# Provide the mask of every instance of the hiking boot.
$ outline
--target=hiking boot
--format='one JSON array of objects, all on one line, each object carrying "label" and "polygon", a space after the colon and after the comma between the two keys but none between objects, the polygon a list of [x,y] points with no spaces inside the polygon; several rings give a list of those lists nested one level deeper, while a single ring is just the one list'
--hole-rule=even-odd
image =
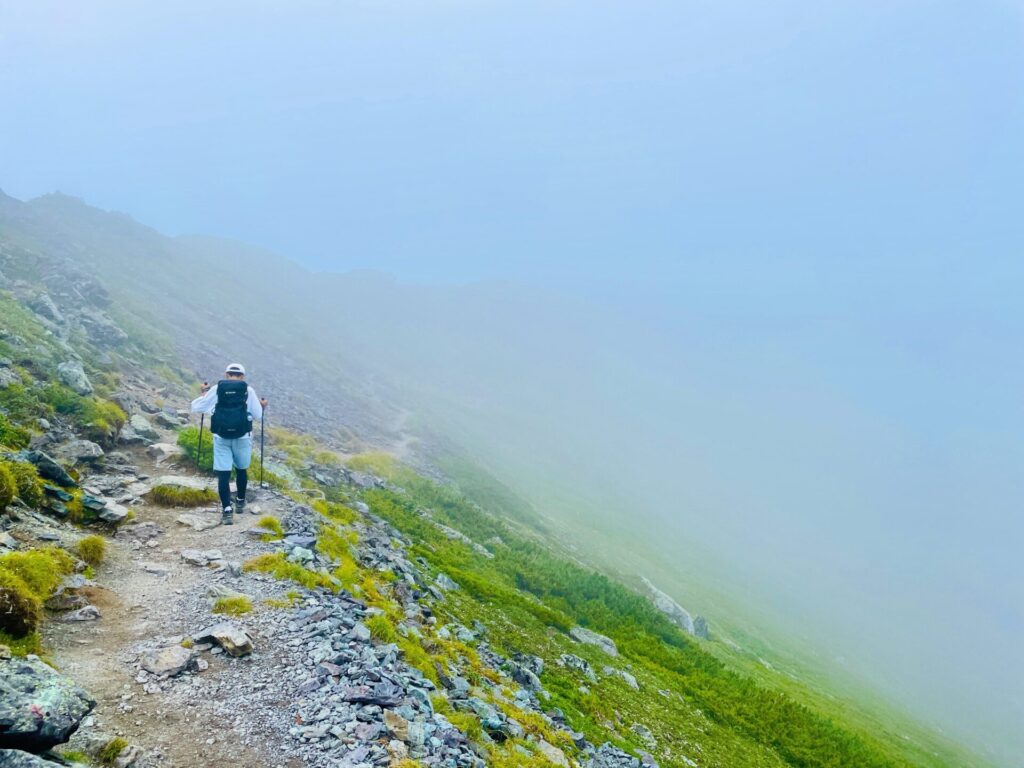
[{"label": "hiking boot", "polygon": [[228,506],[223,509],[221,523],[223,525],[233,525],[233,512],[232,507]]},{"label": "hiking boot", "polygon": [[246,500],[243,498],[235,498],[234,508],[239,515],[244,514],[246,506]]}]

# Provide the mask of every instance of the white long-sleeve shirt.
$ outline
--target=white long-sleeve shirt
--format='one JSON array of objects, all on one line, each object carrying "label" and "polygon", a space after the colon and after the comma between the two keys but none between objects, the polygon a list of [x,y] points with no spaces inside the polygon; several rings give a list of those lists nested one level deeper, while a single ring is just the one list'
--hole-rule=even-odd
[{"label": "white long-sleeve shirt", "polygon": [[[191,411],[206,414],[212,414],[216,408],[217,400],[217,387],[214,386],[204,394],[192,401],[191,406]],[[263,413],[263,409],[258,397],[253,387],[248,385],[247,408],[249,415],[252,420],[262,420]]]}]

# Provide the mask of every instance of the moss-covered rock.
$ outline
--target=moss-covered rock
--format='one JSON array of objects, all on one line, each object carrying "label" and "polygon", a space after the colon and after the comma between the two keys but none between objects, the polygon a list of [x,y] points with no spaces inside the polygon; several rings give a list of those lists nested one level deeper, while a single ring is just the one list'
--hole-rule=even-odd
[{"label": "moss-covered rock", "polygon": [[24,580],[14,573],[0,569],[0,631],[8,634],[15,638],[22,638],[32,633],[38,628],[43,616],[42,600],[31,590]]},{"label": "moss-covered rock", "polygon": [[17,495],[17,484],[8,464],[4,462],[0,464],[0,512],[6,509],[12,502]]}]

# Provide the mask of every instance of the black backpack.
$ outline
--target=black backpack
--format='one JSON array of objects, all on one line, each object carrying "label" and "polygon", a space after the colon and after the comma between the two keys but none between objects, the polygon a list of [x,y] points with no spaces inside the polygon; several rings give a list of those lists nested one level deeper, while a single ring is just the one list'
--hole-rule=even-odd
[{"label": "black backpack", "polygon": [[252,429],[252,423],[249,417],[247,405],[248,395],[248,384],[241,380],[223,380],[218,382],[217,389],[217,403],[211,419],[211,424],[210,428],[212,433],[226,439],[236,439],[249,433]]}]

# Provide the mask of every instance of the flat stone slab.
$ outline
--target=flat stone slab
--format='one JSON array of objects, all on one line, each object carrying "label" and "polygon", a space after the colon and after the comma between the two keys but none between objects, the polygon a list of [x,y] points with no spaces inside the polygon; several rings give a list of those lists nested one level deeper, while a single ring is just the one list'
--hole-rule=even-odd
[{"label": "flat stone slab", "polygon": [[171,677],[181,673],[190,665],[193,657],[192,651],[180,645],[174,645],[147,652],[141,658],[142,669],[152,674],[164,677]]},{"label": "flat stone slab", "polygon": [[213,516],[206,516],[190,513],[180,514],[176,519],[177,523],[188,526],[197,531],[203,531],[212,529],[218,526],[220,523],[218,518]]},{"label": "flat stone slab", "polygon": [[202,630],[193,636],[194,642],[199,643],[214,642],[220,646],[231,656],[238,657],[250,654],[253,650],[252,639],[245,629],[230,622],[222,622]]}]

